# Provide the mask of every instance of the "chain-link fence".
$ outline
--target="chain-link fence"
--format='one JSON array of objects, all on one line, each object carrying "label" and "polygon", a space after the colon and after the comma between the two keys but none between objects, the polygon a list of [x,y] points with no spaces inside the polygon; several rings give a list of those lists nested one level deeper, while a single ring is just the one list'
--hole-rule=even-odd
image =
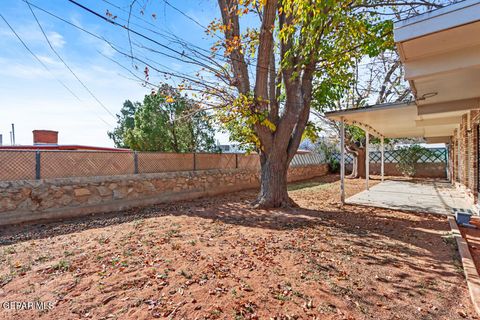
[{"label": "chain-link fence", "polygon": [[[184,153],[186,154],[151,152],[115,152],[93,151],[56,151],[48,150],[36,151],[0,150],[0,181],[11,180],[25,180],[49,178],[56,178],[102,176],[148,173],[221,169],[245,169],[256,170],[260,169],[260,162],[257,154],[240,154]],[[313,154],[299,154],[294,157],[291,163],[292,167],[320,164],[325,162],[324,156]]]}]

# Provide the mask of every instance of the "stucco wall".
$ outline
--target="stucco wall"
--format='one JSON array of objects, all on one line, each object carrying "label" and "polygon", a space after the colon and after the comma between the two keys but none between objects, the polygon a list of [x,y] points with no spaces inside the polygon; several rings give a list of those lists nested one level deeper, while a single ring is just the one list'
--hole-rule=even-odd
[{"label": "stucco wall", "polygon": [[[211,170],[112,176],[10,181],[0,182],[0,225],[43,220],[55,220],[94,213],[128,209],[132,207],[143,206],[170,201],[185,200],[237,191],[252,188],[259,187],[259,172],[246,169],[223,169],[221,170]],[[290,168],[288,177],[289,181],[295,181],[307,179],[326,174],[328,170],[328,166],[324,164]]]}]

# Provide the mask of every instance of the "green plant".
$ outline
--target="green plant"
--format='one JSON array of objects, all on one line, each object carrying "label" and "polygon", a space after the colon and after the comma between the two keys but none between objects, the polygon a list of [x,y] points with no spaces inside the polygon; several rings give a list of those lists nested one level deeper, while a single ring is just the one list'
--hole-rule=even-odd
[{"label": "green plant", "polygon": [[416,172],[415,164],[419,162],[424,156],[429,157],[431,153],[431,151],[417,144],[414,144],[407,147],[402,148],[397,150],[397,156],[398,161],[396,165],[397,169],[404,175],[410,177],[414,176]]},{"label": "green plant", "polygon": [[136,102],[126,101],[117,116],[117,127],[107,134],[114,142],[117,147],[126,147],[140,151],[185,152],[219,152],[215,140],[215,131],[212,123],[206,111],[201,108],[197,103],[179,89],[164,83],[160,85],[158,90],[144,96],[143,102]]},{"label": "green plant", "polygon": [[62,259],[56,264],[52,266],[52,268],[53,270],[62,271],[64,272],[69,270],[70,268],[70,262]]},{"label": "green plant", "polygon": [[338,173],[340,169],[340,164],[338,160],[334,158],[330,158],[328,162],[330,172],[334,173]]}]

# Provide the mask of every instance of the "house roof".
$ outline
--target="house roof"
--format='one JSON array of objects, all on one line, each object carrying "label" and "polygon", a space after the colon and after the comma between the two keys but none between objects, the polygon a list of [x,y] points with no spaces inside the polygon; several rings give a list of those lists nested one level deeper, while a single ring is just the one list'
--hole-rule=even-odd
[{"label": "house roof", "polygon": [[394,37],[395,42],[402,42],[423,36],[452,28],[479,20],[480,10],[480,2],[477,0],[466,0],[437,9],[406,19],[395,22],[394,27],[395,30]]},{"label": "house roof", "polygon": [[400,57],[405,69],[405,79],[408,80],[415,96],[418,106],[480,97],[480,0],[469,0],[455,4],[402,21],[395,23],[394,36]]},{"label": "house roof", "polygon": [[119,152],[130,152],[133,150],[120,148],[98,147],[94,146],[74,145],[68,145],[46,144],[38,144],[36,145],[26,145],[4,146],[0,146],[0,150],[55,150],[62,151],[71,150],[94,151]]}]

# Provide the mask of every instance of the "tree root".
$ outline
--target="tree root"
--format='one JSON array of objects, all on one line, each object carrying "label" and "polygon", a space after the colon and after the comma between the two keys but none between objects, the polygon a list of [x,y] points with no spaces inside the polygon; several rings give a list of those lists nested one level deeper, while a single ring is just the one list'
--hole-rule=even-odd
[{"label": "tree root", "polygon": [[263,197],[260,197],[253,201],[251,205],[255,209],[263,209],[284,208],[298,208],[299,206],[294,200],[289,197],[285,200],[279,201],[280,202],[275,201],[272,199],[267,199]]}]

